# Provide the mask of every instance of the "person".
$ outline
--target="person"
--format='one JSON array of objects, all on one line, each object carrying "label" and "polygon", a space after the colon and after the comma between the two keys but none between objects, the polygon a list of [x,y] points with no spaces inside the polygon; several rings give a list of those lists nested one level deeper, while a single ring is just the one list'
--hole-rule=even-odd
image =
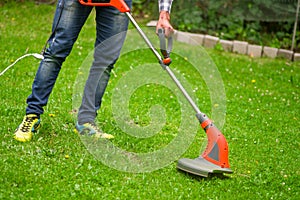
[{"label": "person", "polygon": [[[100,109],[102,97],[106,88],[110,75],[112,69],[119,56],[123,43],[125,39],[129,21],[128,17],[113,7],[109,6],[95,6],[97,7],[83,5],[77,0],[59,0],[57,4],[52,27],[52,33],[48,41],[48,47],[43,54],[44,58],[40,63],[32,85],[31,93],[27,99],[26,115],[24,116],[23,120],[14,133],[14,139],[21,142],[26,142],[31,140],[34,133],[41,127],[41,116],[44,112],[43,107],[47,105],[48,99],[51,93],[59,73],[62,65],[66,58],[71,52],[73,46],[81,30],[93,8],[96,10],[96,35],[94,55],[94,59],[90,69],[89,75],[85,85],[81,105],[78,112],[77,121],[75,126],[80,135],[97,135],[104,138],[112,138],[112,135],[102,133],[95,124],[98,109]],[[165,31],[165,36],[168,37],[174,30],[170,22],[170,12],[173,0],[158,0],[159,6],[159,17],[156,27],[156,31],[162,27]],[[113,36],[114,40],[110,40],[109,45],[100,45]],[[132,0],[125,0],[129,8],[131,8]]]}]

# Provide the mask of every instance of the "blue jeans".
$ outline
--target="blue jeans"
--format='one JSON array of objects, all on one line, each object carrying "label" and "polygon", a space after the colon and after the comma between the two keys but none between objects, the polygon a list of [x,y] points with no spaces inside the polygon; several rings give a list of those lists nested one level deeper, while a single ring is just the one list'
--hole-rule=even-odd
[{"label": "blue jeans", "polygon": [[[44,58],[40,64],[32,86],[32,92],[27,99],[27,103],[26,114],[35,114],[40,115],[44,112],[43,107],[47,104],[49,96],[52,90],[62,66],[66,58],[70,53],[75,42],[86,20],[94,7],[81,5],[77,0],[59,0],[57,6],[53,23],[53,33],[48,41],[49,46],[44,53]],[[123,43],[125,39],[128,26],[128,18],[124,13],[120,13],[116,8],[110,7],[95,7],[96,13],[96,38],[95,45],[94,60],[91,66],[89,76],[85,86],[82,103],[78,113],[78,122],[81,124],[88,122],[94,122],[97,110],[100,108],[101,100],[107,85],[110,76],[110,72],[119,56]],[[127,5],[131,8],[131,0],[126,0]],[[109,43],[105,42],[109,40]]]}]

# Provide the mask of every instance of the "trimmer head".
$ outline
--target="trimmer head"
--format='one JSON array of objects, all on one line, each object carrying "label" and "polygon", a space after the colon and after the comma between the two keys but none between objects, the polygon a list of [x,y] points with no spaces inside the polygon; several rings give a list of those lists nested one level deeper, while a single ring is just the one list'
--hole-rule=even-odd
[{"label": "trimmer head", "polygon": [[196,115],[200,123],[202,128],[203,128],[207,135],[208,142],[205,151],[198,158],[194,159],[190,159],[184,158],[179,160],[178,163],[177,168],[190,173],[201,176],[208,177],[209,174],[233,173],[230,167],[228,159],[228,145],[226,140],[223,134],[219,130],[205,114],[201,113]]},{"label": "trimmer head", "polygon": [[233,172],[231,169],[227,168],[223,168],[208,161],[201,156],[200,157],[193,159],[183,158],[178,161],[177,168],[183,171],[196,175],[206,177],[208,177],[210,173],[211,174],[234,173]]}]

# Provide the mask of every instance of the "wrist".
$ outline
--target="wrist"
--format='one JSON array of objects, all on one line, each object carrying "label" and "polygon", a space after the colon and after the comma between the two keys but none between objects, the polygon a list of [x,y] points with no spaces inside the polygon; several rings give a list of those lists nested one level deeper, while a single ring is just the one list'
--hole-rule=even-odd
[{"label": "wrist", "polygon": [[161,11],[160,10],[159,19],[162,20],[166,20],[170,21],[170,13],[167,11],[163,11],[165,10]]}]

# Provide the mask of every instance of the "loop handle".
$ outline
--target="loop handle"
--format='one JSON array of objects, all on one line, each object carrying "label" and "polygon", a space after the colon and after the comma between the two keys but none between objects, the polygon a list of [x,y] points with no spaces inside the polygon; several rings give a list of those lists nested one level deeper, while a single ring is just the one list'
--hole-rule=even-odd
[{"label": "loop handle", "polygon": [[160,41],[160,50],[163,56],[164,57],[163,62],[165,65],[169,65],[171,63],[170,54],[172,50],[173,43],[173,39],[172,36],[168,37],[166,42],[165,33],[164,29],[160,28],[159,30],[158,28],[158,34]]}]

